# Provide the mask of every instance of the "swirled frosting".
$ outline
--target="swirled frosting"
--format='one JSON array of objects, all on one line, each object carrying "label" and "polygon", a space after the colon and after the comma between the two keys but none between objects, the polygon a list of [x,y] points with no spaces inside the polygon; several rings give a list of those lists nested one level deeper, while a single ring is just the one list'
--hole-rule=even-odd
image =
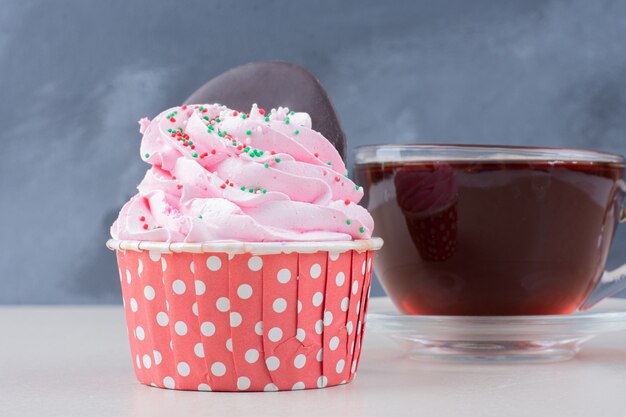
[{"label": "swirled frosting", "polygon": [[268,113],[254,105],[249,113],[238,112],[218,104],[204,105],[185,105],[166,110],[152,120],[140,119],[140,131],[143,135],[140,155],[151,167],[138,187],[138,193],[124,205],[111,229],[112,238],[151,241],[194,242],[228,240],[255,242],[270,241],[332,241],[370,238],[374,224],[369,212],[357,204],[363,196],[363,189],[349,180],[344,163],[336,150],[328,140],[311,128],[311,119],[307,113],[297,113],[281,107]]}]

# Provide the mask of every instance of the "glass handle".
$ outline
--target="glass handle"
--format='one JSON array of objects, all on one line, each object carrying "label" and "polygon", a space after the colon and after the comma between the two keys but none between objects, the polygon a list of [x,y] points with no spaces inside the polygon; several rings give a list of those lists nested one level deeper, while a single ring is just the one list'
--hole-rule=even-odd
[{"label": "glass handle", "polygon": [[[583,311],[592,307],[605,298],[610,297],[626,289],[626,264],[618,268],[611,271],[605,271],[598,285],[579,309]],[[619,222],[622,223],[626,222],[626,207],[623,203],[619,212]]]}]

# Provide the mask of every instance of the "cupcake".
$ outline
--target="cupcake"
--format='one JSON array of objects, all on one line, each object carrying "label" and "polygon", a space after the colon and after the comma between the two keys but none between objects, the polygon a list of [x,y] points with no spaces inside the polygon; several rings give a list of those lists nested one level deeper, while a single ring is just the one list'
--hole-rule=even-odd
[{"label": "cupcake", "polygon": [[455,254],[457,242],[457,221],[458,185],[452,169],[446,164],[434,164],[436,165],[400,170],[395,174],[394,181],[398,204],[401,209],[411,236],[420,256],[424,261],[437,262],[448,260]]},{"label": "cupcake", "polygon": [[141,158],[151,166],[138,187],[138,193],[124,205],[112,227],[108,247],[116,250],[133,364],[139,382],[168,389],[230,391],[268,391],[319,388],[350,382],[354,377],[360,354],[372,271],[373,251],[381,247],[383,241],[372,237],[373,219],[358,203],[364,192],[348,178],[345,165],[335,148],[322,135],[312,129],[309,115],[280,108],[267,111],[254,105],[248,114],[215,104],[172,107],[151,120],[141,119]]}]

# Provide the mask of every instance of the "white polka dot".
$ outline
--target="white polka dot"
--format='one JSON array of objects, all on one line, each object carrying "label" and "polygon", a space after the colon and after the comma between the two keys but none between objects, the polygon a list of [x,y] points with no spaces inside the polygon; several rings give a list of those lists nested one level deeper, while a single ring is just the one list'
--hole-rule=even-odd
[{"label": "white polka dot", "polygon": [[250,270],[254,271],[258,271],[262,268],[263,264],[263,262],[261,258],[257,256],[253,256],[249,259],[248,264],[248,266]]},{"label": "white polka dot", "polygon": [[240,390],[246,390],[250,387],[251,383],[250,379],[248,377],[242,376],[237,379],[237,388]]},{"label": "white polka dot", "polygon": [[202,343],[197,343],[194,347],[194,352],[196,356],[200,358],[204,358],[205,354],[204,352],[204,348]]},{"label": "white polka dot", "polygon": [[181,280],[175,280],[173,283],[172,288],[175,294],[181,295],[184,294],[186,290],[186,286],[184,282]]},{"label": "white polka dot", "polygon": [[169,321],[169,318],[167,313],[163,312],[159,312],[156,316],[156,320],[159,325],[163,327],[168,325]]},{"label": "white polka dot", "polygon": [[322,388],[327,386],[328,381],[327,377],[322,375],[318,378],[317,383],[318,388]]},{"label": "white polka dot", "polygon": [[161,253],[156,251],[149,251],[149,256],[152,261],[155,262],[159,261],[161,258]]},{"label": "white polka dot", "polygon": [[371,272],[372,259],[370,257],[367,261],[367,268],[368,272]]},{"label": "white polka dot", "polygon": [[173,378],[168,376],[166,376],[163,380],[163,384],[165,388],[172,389],[176,388],[175,387],[175,382]]},{"label": "white polka dot", "polygon": [[362,264],[362,268],[361,269],[362,275],[365,275],[366,269],[366,261],[364,260]]},{"label": "white polka dot", "polygon": [[145,338],[145,333],[144,329],[140,326],[137,326],[135,332],[135,334],[138,340],[143,341]]},{"label": "white polka dot", "polygon": [[159,365],[162,361],[162,356],[160,352],[156,350],[153,350],[154,363],[157,365]]},{"label": "white polka dot", "polygon": [[190,373],[190,366],[185,362],[179,362],[177,366],[177,370],[178,374],[184,377],[184,376],[188,376]]},{"label": "white polka dot", "polygon": [[330,350],[335,351],[338,347],[340,342],[338,337],[337,336],[333,336],[335,337],[332,337],[329,343],[329,346]]},{"label": "white polka dot", "polygon": [[277,313],[281,313],[285,311],[287,307],[287,301],[283,298],[277,298],[273,303],[273,310]]},{"label": "white polka dot", "polygon": [[281,329],[277,327],[273,327],[268,333],[268,338],[273,342],[277,342],[281,340],[283,336],[283,333]]},{"label": "white polka dot", "polygon": [[141,275],[143,271],[143,264],[140,258],[138,261],[138,276],[142,277],[141,276]]},{"label": "white polka dot", "polygon": [[230,323],[231,327],[238,327],[242,322],[242,317],[240,313],[236,312],[231,312],[230,315]]},{"label": "white polka dot", "polygon": [[274,384],[273,383],[269,383],[264,387],[264,391],[269,392],[278,391],[278,387]]},{"label": "white polka dot", "polygon": [[222,263],[219,257],[215,256],[209,256],[211,257],[207,258],[206,264],[208,269],[212,271],[217,271],[221,268],[222,264]]},{"label": "white polka dot", "polygon": [[143,364],[146,369],[150,369],[152,365],[152,360],[150,356],[146,354],[144,354],[143,357]]},{"label": "white polka dot", "polygon": [[130,307],[132,312],[137,312],[138,310],[138,305],[136,299],[131,297],[130,302]]},{"label": "white polka dot", "polygon": [[359,285],[358,281],[354,281],[352,285],[352,294],[355,295],[356,295],[358,291]]},{"label": "white polka dot", "polygon": [[195,280],[195,289],[196,295],[202,295],[204,294],[206,290],[206,286],[205,283],[199,280]]},{"label": "white polka dot", "polygon": [[215,325],[211,322],[210,321],[206,321],[202,323],[201,328],[201,332],[204,336],[209,337],[213,335],[215,333],[216,329]]},{"label": "white polka dot", "polygon": [[219,311],[224,312],[226,312],[230,310],[230,302],[228,298],[224,297],[220,297],[216,302],[216,307]]},{"label": "white polka dot", "polygon": [[306,356],[303,354],[298,354],[294,359],[294,367],[298,369],[299,369],[303,368],[306,364]]},{"label": "white polka dot", "polygon": [[187,334],[188,329],[186,323],[185,323],[182,321],[177,321],[175,324],[175,331],[179,336],[183,336]]},{"label": "white polka dot", "polygon": [[192,305],[192,311],[195,316],[199,316],[198,303],[196,302],[195,301]]},{"label": "white polka dot", "polygon": [[323,321],[321,320],[317,320],[315,324],[315,330],[317,334],[322,334],[323,330]]},{"label": "white polka dot", "polygon": [[362,324],[360,320],[359,320],[357,324],[357,334],[360,334],[362,328]]},{"label": "white polka dot", "polygon": [[302,309],[302,303],[299,299],[297,302],[297,313],[301,313]]},{"label": "white polka dot", "polygon": [[130,284],[132,280],[132,276],[129,270],[127,268],[126,273],[126,279],[128,284]]},{"label": "white polka dot", "polygon": [[340,253],[338,252],[329,252],[329,256],[330,260],[335,261],[337,261],[339,259]]},{"label": "white polka dot", "polygon": [[144,295],[146,299],[150,301],[154,299],[156,294],[154,288],[151,286],[147,285],[144,289]]},{"label": "white polka dot", "polygon": [[139,355],[136,355],[136,364],[137,368],[141,369],[141,361]]},{"label": "white polka dot", "polygon": [[219,377],[223,376],[226,372],[226,368],[224,364],[220,362],[216,362],[211,365],[211,373],[215,376]]},{"label": "white polka dot", "polygon": [[356,369],[357,363],[356,359],[354,360],[353,360],[351,368],[351,373],[354,373]]},{"label": "white polka dot", "polygon": [[350,351],[350,355],[352,355],[354,352],[355,345],[355,341],[353,341],[351,345]]},{"label": "white polka dot", "polygon": [[284,268],[279,271],[277,275],[277,279],[280,283],[284,284],[288,282],[291,278],[291,273],[289,269]]},{"label": "white polka dot", "polygon": [[229,253],[228,256],[228,260],[232,260],[235,256],[235,254],[233,253]]},{"label": "white polka dot", "polygon": [[198,385],[198,391],[212,391],[211,387],[208,384],[202,383]]},{"label": "white polka dot", "polygon": [[324,314],[324,326],[329,326],[332,324],[333,318],[332,312],[328,311],[327,310]]},{"label": "white polka dot", "polygon": [[167,268],[167,261],[162,256],[161,261],[162,271],[165,272]]},{"label": "white polka dot", "polygon": [[274,371],[279,368],[280,364],[280,360],[275,356],[271,356],[266,359],[266,365],[269,371]]},{"label": "white polka dot", "polygon": [[348,297],[344,297],[341,302],[341,303],[340,307],[342,311],[346,312],[348,310],[349,304],[349,299]]},{"label": "white polka dot", "polygon": [[350,335],[351,335],[353,331],[353,323],[354,322],[350,321],[346,324],[346,328],[349,336]]},{"label": "white polka dot", "polygon": [[341,359],[337,362],[336,367],[336,372],[338,373],[342,373],[344,369],[345,365],[345,360],[343,359]]},{"label": "white polka dot", "polygon": [[316,360],[319,362],[321,362],[323,358],[323,350],[321,349],[319,349],[318,353],[316,355]]},{"label": "white polka dot", "polygon": [[238,287],[237,292],[239,298],[244,299],[249,299],[252,295],[253,291],[252,287],[248,284],[243,284]]},{"label": "white polka dot", "polygon": [[302,342],[305,340],[306,334],[304,330],[305,329],[299,328],[297,330],[296,339]]},{"label": "white polka dot", "polygon": [[357,314],[359,314],[360,310],[360,300],[358,301],[357,302],[355,309]]},{"label": "white polka dot", "polygon": [[228,351],[232,352],[233,350],[232,342],[232,338],[228,338],[225,344],[225,345]]},{"label": "white polka dot", "polygon": [[323,296],[322,292],[317,292],[313,295],[312,300],[312,302],[315,307],[319,307],[322,304],[323,300]]},{"label": "white polka dot", "polygon": [[193,260],[190,264],[190,271],[193,273],[191,274],[195,274],[195,264]]},{"label": "white polka dot", "polygon": [[263,334],[263,323],[264,322],[260,321],[256,323],[254,329],[256,334],[260,336],[264,335]]},{"label": "white polka dot", "polygon": [[246,361],[251,364],[257,362],[258,358],[259,358],[259,354],[258,350],[254,349],[249,349],[245,354],[244,356]]},{"label": "white polka dot", "polygon": [[305,386],[303,382],[297,382],[292,386],[292,390],[301,390],[305,389]]},{"label": "white polka dot", "polygon": [[345,274],[342,272],[338,272],[340,273],[337,273],[335,281],[336,281],[336,285],[340,287],[340,286],[344,285],[345,281]]},{"label": "white polka dot", "polygon": [[310,274],[313,279],[317,279],[321,274],[321,267],[320,265],[316,263],[317,264],[313,264],[310,269]]}]

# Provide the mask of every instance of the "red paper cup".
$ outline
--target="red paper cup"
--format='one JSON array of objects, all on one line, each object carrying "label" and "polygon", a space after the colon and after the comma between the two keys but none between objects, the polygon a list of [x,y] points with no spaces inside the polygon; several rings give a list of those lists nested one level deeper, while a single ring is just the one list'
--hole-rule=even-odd
[{"label": "red paper cup", "polygon": [[132,358],[137,378],[141,383],[168,389],[212,391],[270,391],[321,388],[350,382],[354,377],[359,361],[372,272],[373,251],[382,247],[382,240],[375,238],[369,240],[345,242],[267,243],[166,243],[109,240],[107,247],[116,249]]}]

